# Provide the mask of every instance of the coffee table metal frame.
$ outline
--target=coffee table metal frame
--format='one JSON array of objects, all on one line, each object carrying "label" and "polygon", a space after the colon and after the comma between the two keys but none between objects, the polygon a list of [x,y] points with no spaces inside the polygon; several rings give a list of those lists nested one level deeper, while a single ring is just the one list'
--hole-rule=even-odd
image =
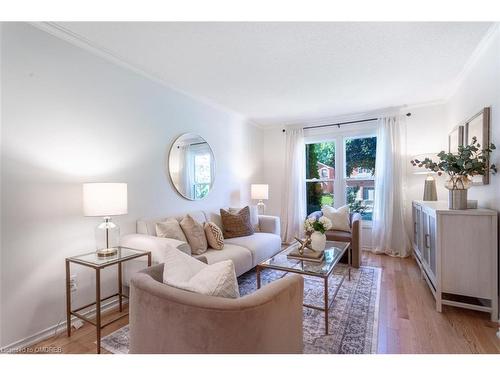
[{"label": "coffee table metal frame", "polygon": [[[96,327],[96,351],[99,355],[101,351],[101,330],[107,326],[128,315],[128,312],[117,317],[103,324],[101,322],[101,303],[114,297],[118,297],[119,311],[123,313],[123,298],[129,299],[128,295],[123,294],[122,287],[122,263],[134,259],[145,256],[148,258],[148,267],[151,266],[151,252],[123,247],[119,247],[119,251],[118,255],[112,256],[94,261],[88,258],[92,256],[96,252],[91,252],[68,258],[65,259],[66,269],[66,280],[67,336],[71,337],[71,317],[72,315]],[[74,309],[71,308],[71,271],[70,266],[71,262],[77,264],[91,268],[95,270],[96,301]],[[107,297],[101,299],[101,270],[113,265],[118,265],[118,292]],[[95,304],[95,321],[81,313],[82,310],[89,308]],[[121,249],[127,250],[130,255],[121,256]]]},{"label": "coffee table metal frame", "polygon": [[[290,252],[298,244],[294,243],[274,256],[260,263],[256,267],[257,289],[260,289],[261,285],[261,278],[260,274],[263,269],[271,269],[315,277],[323,278],[324,290],[324,303],[322,307],[304,303],[303,307],[315,309],[324,312],[325,328],[325,334],[329,334],[329,329],[328,325],[329,321],[329,310],[336,296],[347,275],[349,281],[351,279],[352,257],[352,249],[349,242],[327,241],[326,250],[334,247],[340,250],[340,253],[329,269],[325,274],[304,270],[303,263],[300,268],[294,268],[285,266],[281,266],[278,264],[266,264],[277,256],[282,256]],[[348,267],[346,271],[343,275],[341,281],[335,289],[331,302],[329,301],[328,280],[332,273],[335,267],[347,251],[348,257]],[[314,262],[302,260],[296,260],[295,266],[299,265],[301,262],[316,263]],[[324,265],[325,260],[317,265]]]}]

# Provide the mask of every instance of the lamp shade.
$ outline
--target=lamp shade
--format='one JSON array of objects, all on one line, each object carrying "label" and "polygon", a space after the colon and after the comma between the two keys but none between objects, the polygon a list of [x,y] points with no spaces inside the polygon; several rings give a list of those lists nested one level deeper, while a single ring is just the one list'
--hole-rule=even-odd
[{"label": "lamp shade", "polygon": [[83,186],[83,212],[84,216],[110,216],[127,214],[127,183],[85,183]]},{"label": "lamp shade", "polygon": [[[412,157],[411,160],[417,160],[422,161],[426,158],[428,158],[434,161],[438,160],[437,154],[435,153],[429,153],[425,154],[419,154]],[[412,174],[434,174],[437,172],[431,171],[423,167],[413,166],[412,167]]]},{"label": "lamp shade", "polygon": [[268,184],[252,184],[251,187],[251,198],[257,200],[267,200],[268,198]]}]

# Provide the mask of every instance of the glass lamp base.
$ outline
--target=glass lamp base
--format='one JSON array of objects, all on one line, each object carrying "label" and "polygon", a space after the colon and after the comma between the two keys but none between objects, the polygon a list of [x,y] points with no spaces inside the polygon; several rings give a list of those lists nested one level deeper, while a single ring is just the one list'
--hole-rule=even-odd
[{"label": "glass lamp base", "polygon": [[117,251],[116,247],[119,246],[119,227],[111,221],[111,217],[105,217],[103,222],[97,227],[95,231],[96,241],[96,253],[100,256],[111,256],[115,255]]}]

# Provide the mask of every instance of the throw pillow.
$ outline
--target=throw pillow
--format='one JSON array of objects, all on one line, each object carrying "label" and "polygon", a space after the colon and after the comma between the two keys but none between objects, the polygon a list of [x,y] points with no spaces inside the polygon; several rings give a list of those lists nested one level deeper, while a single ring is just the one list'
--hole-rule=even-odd
[{"label": "throw pillow", "polygon": [[203,254],[207,249],[207,241],[204,230],[202,225],[193,219],[190,215],[186,215],[180,222],[180,226],[184,233],[191,248],[191,253],[197,255]]},{"label": "throw pillow", "polygon": [[180,226],[179,222],[174,218],[170,218],[165,221],[156,223],[156,232],[158,237],[169,238],[175,239],[180,241],[187,242],[187,239]]},{"label": "throw pillow", "polygon": [[224,245],[224,239],[222,231],[215,223],[211,222],[205,222],[204,227],[205,233],[209,247],[213,249],[219,250],[223,249]]},{"label": "throw pillow", "polygon": [[328,218],[332,223],[332,230],[337,230],[349,232],[351,231],[350,225],[349,206],[343,206],[338,209],[336,209],[328,205],[324,205],[321,210],[324,216]]},{"label": "throw pillow", "polygon": [[237,298],[240,296],[234,264],[231,260],[227,260],[208,265],[185,254],[175,249],[169,247],[165,254],[164,261],[163,282],[170,286],[200,294],[230,298]]},{"label": "throw pillow", "polygon": [[[256,206],[248,206],[250,210],[250,220],[254,229],[255,233],[260,231],[259,222],[259,218],[258,207]],[[229,208],[228,211],[233,214],[234,214],[238,213],[241,209],[242,208]]]},{"label": "throw pillow", "polygon": [[223,209],[220,209],[221,219],[222,221],[224,238],[232,238],[246,236],[254,234],[254,229],[250,220],[250,210],[248,206],[247,206],[240,210],[236,213],[232,213]]}]

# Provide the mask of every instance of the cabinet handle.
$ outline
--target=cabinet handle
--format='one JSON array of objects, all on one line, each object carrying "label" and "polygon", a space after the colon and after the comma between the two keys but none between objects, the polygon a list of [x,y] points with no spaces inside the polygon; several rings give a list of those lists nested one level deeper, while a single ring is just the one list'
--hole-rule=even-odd
[{"label": "cabinet handle", "polygon": [[430,236],[429,234],[425,234],[425,246],[426,248],[430,248],[429,241],[430,243]]}]

